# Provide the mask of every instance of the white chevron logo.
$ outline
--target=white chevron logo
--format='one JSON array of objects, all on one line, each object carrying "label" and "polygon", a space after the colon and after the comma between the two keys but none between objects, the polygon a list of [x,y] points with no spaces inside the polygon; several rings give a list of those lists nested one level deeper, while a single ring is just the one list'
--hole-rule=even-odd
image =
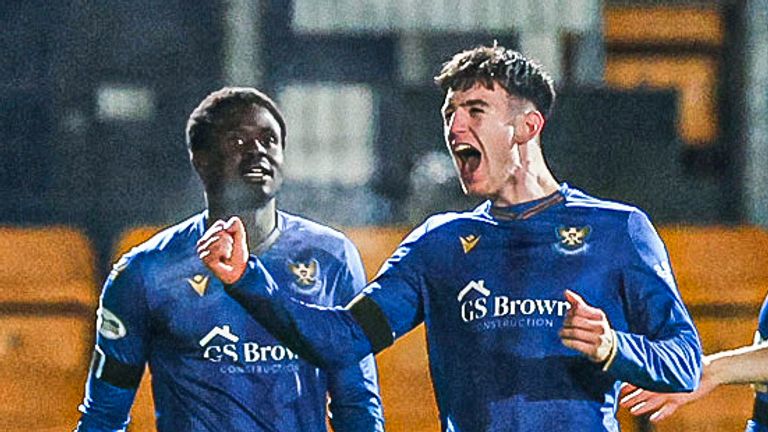
[{"label": "white chevron logo", "polygon": [[234,343],[238,342],[240,338],[236,335],[231,332],[229,325],[225,325],[220,327],[218,326],[215,327],[198,342],[201,347],[205,346],[212,341],[215,337],[220,336]]},{"label": "white chevron logo", "polygon": [[478,281],[472,281],[465,286],[459,293],[457,299],[458,301],[462,301],[463,299],[470,291],[475,290],[487,298],[491,293],[484,285],[484,280],[480,280]]}]

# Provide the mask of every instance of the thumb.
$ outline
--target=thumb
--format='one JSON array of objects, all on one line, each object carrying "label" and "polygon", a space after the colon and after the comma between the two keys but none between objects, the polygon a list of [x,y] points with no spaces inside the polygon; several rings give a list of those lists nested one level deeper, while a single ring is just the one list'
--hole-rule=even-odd
[{"label": "thumb", "polygon": [[571,313],[578,313],[590,319],[600,319],[602,316],[600,309],[594,307],[588,304],[580,295],[573,291],[566,289],[564,293],[566,300],[571,306]]},{"label": "thumb", "polygon": [[566,299],[573,309],[577,309],[577,308],[585,306],[589,306],[583,298],[575,292],[568,289],[565,289],[564,294]]},{"label": "thumb", "polygon": [[233,216],[225,223],[225,231],[233,237],[233,251],[232,260],[236,262],[247,260],[248,251],[246,233],[244,225],[241,219],[237,216]]}]

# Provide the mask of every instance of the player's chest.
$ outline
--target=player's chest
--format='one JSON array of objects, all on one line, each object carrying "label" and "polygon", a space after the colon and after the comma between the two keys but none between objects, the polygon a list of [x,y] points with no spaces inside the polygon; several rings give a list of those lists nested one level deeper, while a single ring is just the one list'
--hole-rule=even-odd
[{"label": "player's chest", "polygon": [[606,297],[605,293],[613,293],[620,279],[611,233],[599,233],[592,226],[576,223],[552,224],[525,230],[504,229],[466,230],[457,234],[455,241],[442,239],[447,253],[430,257],[426,288],[430,307],[438,311],[437,316],[454,316],[464,321],[472,321],[479,316],[496,315],[548,316],[563,317],[567,307],[563,293],[565,289],[577,290],[589,297]]},{"label": "player's chest", "polygon": [[[212,331],[217,335],[232,340],[245,338],[271,342],[275,339],[246,312],[244,308],[227,294],[222,283],[192,254],[167,262],[151,274],[149,282],[148,303],[150,310],[151,324],[158,334],[179,346],[198,346]],[[280,288],[290,291],[293,296],[309,302],[329,305],[333,303],[328,284],[335,279],[327,275],[334,270],[320,256],[308,255],[267,254],[260,259]]]}]

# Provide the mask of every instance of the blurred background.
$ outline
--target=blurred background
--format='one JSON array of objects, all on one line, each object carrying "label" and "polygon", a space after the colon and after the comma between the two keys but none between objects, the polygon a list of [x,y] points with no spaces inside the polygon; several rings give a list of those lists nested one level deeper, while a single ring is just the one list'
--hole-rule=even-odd
[{"label": "blurred background", "polygon": [[[100,284],[115,256],[163,227],[203,208],[202,189],[190,165],[183,135],[188,115],[204,96],[224,85],[253,85],[274,96],[287,117],[288,180],[279,199],[279,207],[342,228],[358,243],[370,276],[408,230],[432,212],[471,207],[476,202],[462,196],[443,140],[439,110],[443,96],[431,81],[441,64],[459,50],[496,41],[539,60],[555,76],[561,96],[544,132],[544,149],[558,178],[593,194],[634,203],[649,212],[667,243],[680,287],[702,333],[706,353],[751,343],[759,307],[768,287],[768,5],[768,0],[679,1],[551,0],[371,0],[83,1],[4,0],[0,5],[0,361],[0,430],[64,430],[75,421],[92,340],[94,315]],[[436,431],[437,423],[421,329],[379,357],[385,405],[391,431]],[[751,411],[751,389],[739,386],[720,390],[656,428],[665,431],[741,431]],[[134,431],[153,430],[150,395],[143,389],[134,412]],[[652,431],[649,423],[621,415],[625,431]]]}]

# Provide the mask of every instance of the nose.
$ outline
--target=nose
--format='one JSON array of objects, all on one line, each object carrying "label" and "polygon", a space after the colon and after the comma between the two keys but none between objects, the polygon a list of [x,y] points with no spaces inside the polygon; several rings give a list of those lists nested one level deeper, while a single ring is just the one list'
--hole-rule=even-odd
[{"label": "nose", "polygon": [[263,154],[267,153],[267,145],[261,139],[257,138],[243,140],[241,145],[244,150],[249,153]]},{"label": "nose", "polygon": [[448,131],[448,136],[450,140],[455,139],[457,135],[466,132],[468,129],[468,116],[463,110],[459,109],[454,112],[447,127]]}]

